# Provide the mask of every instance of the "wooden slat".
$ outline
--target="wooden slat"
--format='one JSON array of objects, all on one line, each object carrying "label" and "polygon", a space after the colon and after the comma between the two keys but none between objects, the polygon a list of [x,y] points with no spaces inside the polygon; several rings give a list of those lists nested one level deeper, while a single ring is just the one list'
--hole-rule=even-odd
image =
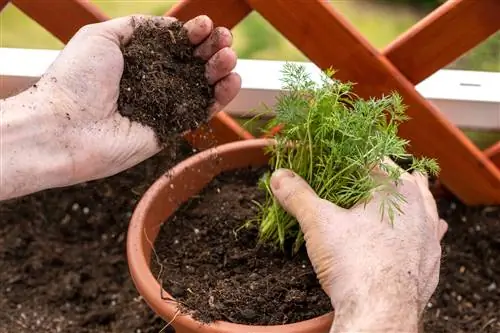
[{"label": "wooden slat", "polygon": [[500,142],[498,142],[485,150],[485,154],[499,169],[500,167]]},{"label": "wooden slat", "polygon": [[175,17],[183,21],[186,21],[202,14],[209,16],[213,20],[216,25],[232,28],[247,16],[252,10],[244,0],[219,0],[215,1],[211,0],[183,0],[173,7],[164,15]]},{"label": "wooden slat", "polygon": [[185,136],[188,141],[195,147],[201,150],[227,143],[244,139],[253,139],[253,135],[244,129],[230,116],[223,112],[219,112],[216,116],[213,117],[207,126],[203,126]]},{"label": "wooden slat", "polygon": [[[43,26],[63,42],[67,43],[80,27],[89,24],[107,20],[108,18],[99,8],[86,1],[64,0],[56,0],[50,1],[50,7],[47,2],[30,0],[12,0],[17,7]],[[227,115],[220,113],[210,121],[210,128],[202,128],[187,137],[198,149],[206,148],[215,144],[225,143],[236,140],[253,138],[251,134],[246,131]],[[214,6],[215,10],[210,10],[205,1],[186,1],[180,4],[171,14],[182,20],[188,17],[196,16],[198,12],[207,14],[219,24],[234,25],[242,19],[251,9],[242,1],[234,1],[221,0],[228,4],[232,3],[233,8],[218,8]],[[229,14],[223,15],[226,9],[234,9],[234,15]]]},{"label": "wooden slat", "polygon": [[445,66],[496,32],[500,29],[500,0],[449,0],[402,35],[387,47],[383,53],[399,70],[409,81],[415,85]]},{"label": "wooden slat", "polygon": [[329,4],[319,0],[296,1],[278,0],[273,1],[247,0],[249,4],[269,21],[307,56],[321,68],[333,67],[338,70],[336,77],[341,80],[357,82],[356,92],[363,97],[377,97],[395,90],[399,92],[408,106],[408,114],[412,119],[401,126],[400,135],[411,141],[411,151],[415,154],[437,158],[442,168],[441,181],[458,197],[467,204],[500,204],[500,172],[470,140],[458,129],[441,115],[441,113],[416,92],[413,85],[381,54],[371,45],[340,15]]},{"label": "wooden slat", "polygon": [[71,38],[82,26],[107,20],[108,18],[98,7],[87,1],[77,0],[56,0],[46,1],[24,0],[12,0],[12,3],[26,14],[36,21],[55,36],[66,44]]},{"label": "wooden slat", "polygon": [[9,0],[0,0],[0,11],[2,11],[5,6],[11,1]]},{"label": "wooden slat", "polygon": [[[186,21],[200,15],[207,15],[213,20],[215,25],[232,28],[247,16],[252,10],[244,0],[220,0],[216,1],[198,0],[183,0],[166,12],[164,16],[172,16],[177,18],[182,21]],[[199,149],[204,149],[228,142],[244,139],[250,139],[254,138],[250,133],[243,129],[240,125],[224,112],[220,112],[211,120],[208,127],[204,126],[187,135],[187,138],[193,146]]]},{"label": "wooden slat", "polygon": [[[207,15],[213,20],[215,25],[232,28],[247,16],[252,10],[244,0],[220,0],[216,1],[198,0],[183,0],[167,11],[164,16],[172,16],[177,18],[182,21],[186,21],[200,15]],[[187,135],[187,138],[193,146],[199,149],[206,149],[221,144],[244,139],[250,139],[254,138],[252,134],[243,129],[240,125],[224,112],[220,112],[211,120],[208,127],[204,126]]]}]

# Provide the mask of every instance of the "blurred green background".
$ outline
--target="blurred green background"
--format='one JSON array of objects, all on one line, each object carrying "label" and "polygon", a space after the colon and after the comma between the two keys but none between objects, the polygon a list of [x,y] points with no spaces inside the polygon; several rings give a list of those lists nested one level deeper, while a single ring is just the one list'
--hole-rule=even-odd
[{"label": "blurred green background", "polygon": [[[340,12],[370,41],[378,48],[384,47],[439,5],[446,0],[330,0],[331,5]],[[235,37],[235,48],[240,58],[252,59],[287,60],[307,60],[304,56],[265,20],[259,14],[254,12],[249,16],[233,30]],[[10,4],[0,13],[1,25],[1,47],[8,47],[60,49],[64,46],[43,28],[20,11],[14,5]],[[500,33],[499,32],[453,63],[448,67],[473,70],[500,71]],[[159,15],[163,14],[178,1],[140,0],[90,0],[110,16],[114,17],[137,13]]]},{"label": "blurred green background", "polygon": [[[382,49],[402,33],[446,0],[330,0],[330,4],[341,13],[376,47]],[[247,59],[290,60],[307,60],[303,55],[265,20],[259,14],[254,12],[233,29],[235,48],[240,58]],[[64,45],[10,3],[0,14],[0,43],[2,47],[61,49]],[[500,33],[497,33],[466,54],[447,66],[449,68],[500,72]],[[111,17],[121,16],[138,13],[162,15],[178,1],[138,0],[89,0],[99,7]],[[480,146],[485,146],[500,139],[499,133],[484,133],[480,135],[473,133],[474,139]]]}]

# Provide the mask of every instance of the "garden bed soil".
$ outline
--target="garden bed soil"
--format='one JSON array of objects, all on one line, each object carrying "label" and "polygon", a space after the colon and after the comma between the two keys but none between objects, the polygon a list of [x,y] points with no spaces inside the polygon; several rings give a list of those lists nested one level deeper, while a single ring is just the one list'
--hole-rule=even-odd
[{"label": "garden bed soil", "polygon": [[202,124],[206,123],[209,117],[210,107],[214,101],[214,87],[209,84],[205,74],[205,61],[193,55],[195,48],[190,42],[182,22],[177,21],[168,26],[157,22],[137,20],[131,23],[136,25],[136,29],[130,41],[122,49],[124,60],[124,70],[120,84],[120,92],[118,102],[119,112],[131,120],[153,128],[160,144],[166,145],[173,136],[197,128]]},{"label": "garden bed soil", "polygon": [[129,275],[126,257],[126,234],[129,221],[134,208],[141,196],[154,181],[178,161],[195,152],[184,142],[180,141],[172,147],[133,168],[107,179],[82,184],[70,187],[45,191],[13,200],[0,203],[0,333],[56,332],[87,333],[115,332],[120,333],[156,333],[166,324],[155,316],[138,294]]},{"label": "garden bed soil", "polygon": [[[129,170],[110,178],[66,188],[46,191],[15,200],[0,203],[0,333],[57,332],[86,333],[114,332],[155,333],[164,328],[165,322],[155,316],[139,296],[129,276],[125,252],[125,239],[130,216],[138,200],[151,183],[173,163],[171,152],[164,152]],[[500,318],[498,312],[500,305],[500,207],[467,208],[450,199],[444,199],[439,202],[440,213],[450,224],[450,230],[443,242],[444,256],[439,287],[428,306],[425,316],[426,331],[437,333],[466,333],[474,332],[495,333],[500,331]],[[231,216],[250,214],[249,207],[232,211]],[[203,198],[198,198],[198,214],[203,214]],[[186,149],[177,159],[192,152]],[[236,205],[228,197],[226,205]],[[239,253],[231,253],[234,261]],[[242,260],[249,260],[243,252]],[[172,289],[166,280],[165,287]],[[169,327],[163,332],[173,332]],[[227,196],[221,191],[220,198]],[[222,222],[212,221],[215,226]],[[223,207],[222,200],[216,203]],[[261,290],[264,295],[268,288]]]}]

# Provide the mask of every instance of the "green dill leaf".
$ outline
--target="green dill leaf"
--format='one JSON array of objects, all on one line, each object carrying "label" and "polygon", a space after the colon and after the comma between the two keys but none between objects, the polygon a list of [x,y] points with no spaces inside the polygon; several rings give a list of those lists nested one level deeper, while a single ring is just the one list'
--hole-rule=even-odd
[{"label": "green dill leaf", "polygon": [[[271,156],[269,164],[272,170],[283,168],[291,169],[305,179],[321,198],[328,200],[344,208],[350,208],[359,203],[367,201],[376,192],[383,192],[383,202],[380,208],[381,218],[387,217],[392,224],[397,214],[404,214],[401,204],[406,202],[404,197],[396,191],[396,186],[403,173],[416,171],[428,173],[434,176],[439,173],[439,165],[435,160],[424,157],[420,158],[414,157],[406,151],[409,142],[398,136],[398,126],[409,119],[405,113],[406,108],[400,95],[395,92],[379,98],[361,99],[353,91],[354,83],[342,82],[334,78],[335,70],[327,69],[319,82],[313,81],[304,66],[287,62],[282,69],[283,91],[276,100],[275,110],[276,118],[269,123],[270,128],[280,124],[283,128],[276,136],[277,144],[267,149]],[[283,210],[274,198],[269,183],[271,174],[267,173],[260,181],[259,186],[266,191],[266,201],[258,206],[260,213],[258,220],[260,241],[274,244],[284,250],[286,241],[294,241],[293,252],[298,251],[305,241],[296,220]],[[407,168],[384,162],[388,156],[396,160],[411,160]],[[375,167],[385,173],[386,177],[375,176]]]}]

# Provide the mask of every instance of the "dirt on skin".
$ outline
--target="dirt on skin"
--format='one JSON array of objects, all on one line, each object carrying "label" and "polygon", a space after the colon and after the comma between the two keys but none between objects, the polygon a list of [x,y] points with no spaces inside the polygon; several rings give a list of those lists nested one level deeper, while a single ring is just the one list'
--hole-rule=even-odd
[{"label": "dirt on skin", "polygon": [[120,92],[118,102],[119,112],[130,119],[153,128],[161,145],[169,141],[172,136],[194,129],[208,121],[210,108],[214,102],[214,87],[208,83],[205,73],[205,61],[193,55],[195,48],[188,39],[187,32],[183,27],[182,22],[176,22],[167,26],[158,22],[135,20],[136,29],[130,41],[122,49],[124,57],[124,70],[120,84]]},{"label": "dirt on skin", "polygon": [[[238,174],[228,173],[213,181],[201,194],[184,205],[163,227],[155,244],[165,272],[161,279],[165,289],[182,303],[180,308],[202,321],[224,320],[238,323],[267,325],[290,323],[315,317],[331,310],[330,302],[321,290],[305,252],[301,252],[297,258],[291,259],[280,252],[267,247],[256,247],[257,230],[237,229],[244,223],[255,216],[256,210],[252,200],[262,200],[262,192],[256,188],[257,174],[241,170]],[[444,256],[439,287],[429,304],[424,319],[426,331],[435,333],[500,332],[500,222],[500,207],[468,208],[451,199],[440,199],[438,203],[440,215],[450,223],[450,230],[443,242]]]},{"label": "dirt on skin", "polygon": [[[64,332],[73,333],[158,333],[166,323],[154,315],[138,294],[130,278],[126,261],[125,240],[130,216],[138,200],[151,183],[177,160],[194,152],[183,145],[182,153],[172,155],[173,151],[166,151],[125,172],[110,178],[66,188],[47,191],[0,203],[0,333]],[[443,242],[444,255],[439,286],[428,307],[424,317],[426,332],[441,333],[500,333],[500,207],[468,208],[451,199],[443,199],[439,201],[439,214],[449,222],[450,229]],[[219,210],[210,207],[204,198],[199,198],[191,213],[198,212],[198,221],[208,220],[200,215],[221,214],[221,207],[230,212],[226,214],[239,219],[255,212],[246,203],[245,195],[252,195],[251,181],[256,178],[252,176],[234,186],[225,185],[226,189],[213,198],[212,206],[219,206]],[[229,259],[234,263],[240,260],[250,262],[249,252],[228,251]],[[259,282],[262,278],[254,276],[264,298],[267,290]],[[198,255],[212,249],[202,246],[201,241],[197,249]],[[223,222],[212,220],[212,224],[223,232]],[[243,184],[249,189],[244,191],[235,190]],[[288,297],[301,299],[301,292]],[[165,282],[165,287],[171,289],[176,285]],[[197,274],[198,269],[189,268],[190,274]],[[235,265],[234,271],[240,270],[247,268]],[[231,198],[229,193],[238,194],[238,199]],[[273,259],[280,265],[283,261],[278,257]],[[205,237],[199,228],[198,239]],[[214,305],[223,303],[214,297]],[[275,316],[274,311],[267,314],[268,318]],[[173,253],[162,252],[166,258]],[[230,301],[229,295],[220,295],[227,297],[226,304]],[[241,296],[241,291],[235,290],[235,294]],[[169,327],[163,332],[173,332]],[[287,273],[289,280],[294,275]],[[255,314],[245,313],[250,318]]]}]

